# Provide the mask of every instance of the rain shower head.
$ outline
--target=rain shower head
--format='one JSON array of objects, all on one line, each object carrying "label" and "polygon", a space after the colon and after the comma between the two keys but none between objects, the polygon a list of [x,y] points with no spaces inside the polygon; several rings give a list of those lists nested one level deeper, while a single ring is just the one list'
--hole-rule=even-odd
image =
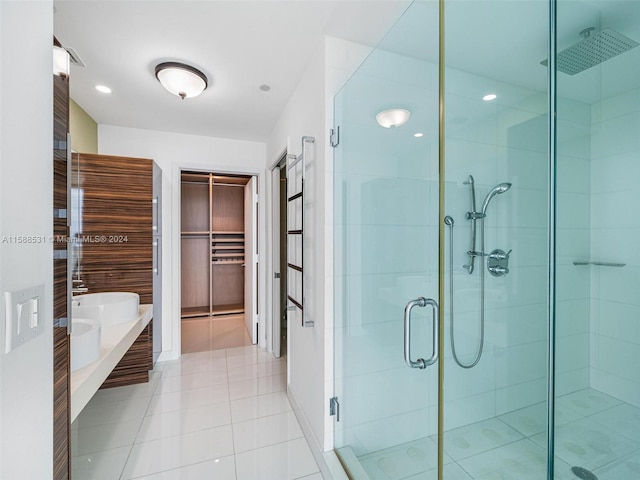
[{"label": "rain shower head", "polygon": [[[556,63],[558,71],[565,73],[569,75],[574,75],[597,65],[638,46],[638,42],[631,39],[610,28],[606,28],[592,34],[596,30],[593,26],[579,32],[584,39],[574,45],[558,53]],[[548,58],[540,63],[546,66],[548,65]]]},{"label": "rain shower head", "polygon": [[485,214],[489,203],[494,196],[500,194],[504,193],[510,189],[513,184],[506,182],[505,183],[501,183],[497,185],[489,192],[485,198],[483,203],[481,212],[483,215]]}]

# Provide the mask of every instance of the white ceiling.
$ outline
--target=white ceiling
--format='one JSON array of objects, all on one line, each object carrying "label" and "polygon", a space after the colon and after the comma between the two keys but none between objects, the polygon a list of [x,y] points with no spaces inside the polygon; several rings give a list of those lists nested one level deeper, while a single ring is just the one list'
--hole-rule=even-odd
[{"label": "white ceiling", "polygon": [[[352,0],[160,1],[148,0],[126,1],[56,1],[54,33],[63,44],[76,50],[88,67],[72,67],[71,95],[98,123],[210,136],[265,141],[325,34],[373,46],[387,33],[379,48],[437,63],[437,1],[418,0],[391,29],[411,1],[405,0]],[[548,54],[548,2],[544,0],[448,0],[446,8],[446,66],[509,84],[547,92],[547,71],[540,63]],[[558,7],[558,43],[559,51],[581,40],[578,34],[585,27],[612,28],[640,42],[640,0],[565,0]],[[589,103],[636,87],[640,72],[640,47],[574,76],[558,75],[560,96]],[[187,62],[201,69],[210,79],[210,88],[199,97],[182,101],[166,92],[153,77],[156,64],[170,60]],[[93,87],[100,82],[113,88],[113,95],[99,94]],[[273,87],[268,94],[259,90],[261,83]]]},{"label": "white ceiling", "polygon": [[[203,1],[68,1],[55,1],[54,33],[63,46],[74,48],[87,67],[71,66],[71,95],[98,123],[146,129],[259,141],[266,140],[313,55],[320,47],[324,34],[374,46],[409,4],[408,0],[359,0],[321,1],[317,0]],[[209,78],[209,88],[199,97],[182,101],[164,90],[154,77],[154,67],[162,61],[181,61],[201,69]],[[98,84],[108,85],[114,92],[110,95],[101,94],[93,88]],[[258,87],[263,84],[271,85],[271,91],[263,92]]]}]

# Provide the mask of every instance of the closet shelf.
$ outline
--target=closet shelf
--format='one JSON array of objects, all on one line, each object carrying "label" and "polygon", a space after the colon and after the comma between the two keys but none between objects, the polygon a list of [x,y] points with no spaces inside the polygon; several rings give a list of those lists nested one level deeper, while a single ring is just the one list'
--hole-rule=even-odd
[{"label": "closet shelf", "polygon": [[182,308],[181,312],[181,316],[184,318],[191,317],[195,317],[208,316],[210,312],[209,306],[207,304],[206,306],[186,307]]},{"label": "closet shelf", "polygon": [[248,177],[239,178],[235,177],[228,181],[214,173],[183,172],[182,185],[181,261],[183,281],[181,315],[184,321],[196,322],[200,320],[212,321],[214,317],[232,314],[240,314],[244,313],[245,240],[250,238],[244,233],[244,220],[245,202],[244,183],[250,181]]},{"label": "closet shelf", "polygon": [[236,243],[240,245],[244,245],[244,241],[243,239],[235,238],[225,238],[215,237],[212,241],[212,243]]},{"label": "closet shelf", "polygon": [[244,304],[236,304],[214,305],[212,313],[215,315],[224,315],[238,313],[236,314],[244,313]]}]

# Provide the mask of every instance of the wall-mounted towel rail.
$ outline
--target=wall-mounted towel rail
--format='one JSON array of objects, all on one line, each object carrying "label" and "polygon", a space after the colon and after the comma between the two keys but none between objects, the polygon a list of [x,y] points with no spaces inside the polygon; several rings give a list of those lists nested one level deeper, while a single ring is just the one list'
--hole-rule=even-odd
[{"label": "wall-mounted towel rail", "polygon": [[627,264],[623,263],[610,262],[590,261],[573,261],[573,265],[579,266],[592,265],[599,266],[618,267],[620,268],[625,266]]},{"label": "wall-mounted towel rail", "polygon": [[[287,176],[288,190],[294,191],[287,199],[290,207],[287,217],[287,233],[288,237],[287,260],[289,278],[294,281],[287,281],[287,297],[289,302],[288,311],[300,310],[302,327],[314,327],[314,322],[305,318],[304,303],[305,292],[304,287],[304,245],[305,211],[305,191],[304,186],[306,170],[306,144],[315,142],[315,138],[310,136],[302,136],[302,150],[300,155],[289,154],[287,160]],[[299,250],[300,256],[295,255]]]}]

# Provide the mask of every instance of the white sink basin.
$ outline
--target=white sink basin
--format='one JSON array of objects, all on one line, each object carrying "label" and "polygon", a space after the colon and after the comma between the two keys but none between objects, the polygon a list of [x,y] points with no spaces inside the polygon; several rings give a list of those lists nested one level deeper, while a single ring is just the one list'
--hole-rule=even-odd
[{"label": "white sink basin", "polygon": [[136,319],[139,314],[139,295],[135,293],[123,292],[104,292],[102,293],[86,294],[73,297],[72,312],[72,318],[89,318],[99,321],[102,326],[106,327],[128,322]]},{"label": "white sink basin", "polygon": [[71,358],[71,372],[80,369],[92,363],[98,359],[100,355],[101,327],[100,323],[95,320],[83,318],[77,318],[72,320],[72,326],[70,354]]}]

